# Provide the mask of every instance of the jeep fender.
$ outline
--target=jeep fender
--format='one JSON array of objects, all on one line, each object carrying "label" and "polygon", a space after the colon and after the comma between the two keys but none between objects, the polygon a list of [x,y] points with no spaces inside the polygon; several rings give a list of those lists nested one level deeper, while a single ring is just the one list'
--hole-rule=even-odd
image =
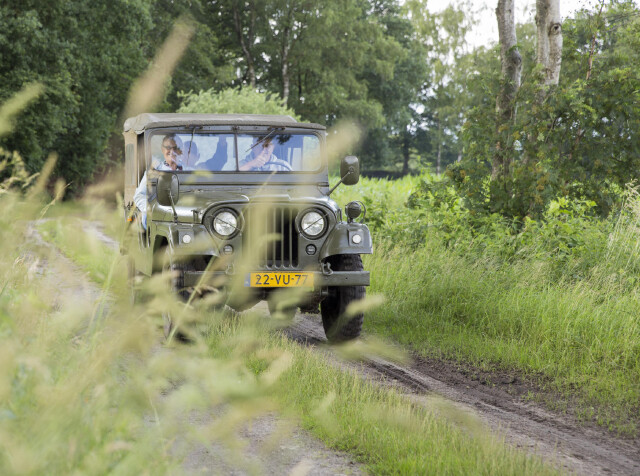
[{"label": "jeep fender", "polygon": [[336,224],[335,228],[330,232],[320,251],[319,258],[324,259],[331,255],[345,254],[372,254],[372,240],[370,232],[367,226],[363,224],[355,222],[349,223],[341,222]]},{"label": "jeep fender", "polygon": [[[217,244],[211,238],[211,236],[204,226],[199,224],[185,224],[163,223],[157,225],[156,234],[157,238],[163,237],[166,241],[172,252],[178,255],[202,255],[219,256],[219,252]],[[188,243],[185,236],[189,236]]]}]

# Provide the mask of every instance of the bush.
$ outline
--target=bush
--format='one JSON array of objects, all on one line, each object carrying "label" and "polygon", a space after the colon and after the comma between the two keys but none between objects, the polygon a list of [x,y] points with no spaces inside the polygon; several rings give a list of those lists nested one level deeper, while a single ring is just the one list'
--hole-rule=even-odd
[{"label": "bush", "polygon": [[181,113],[211,113],[226,114],[230,113],[249,114],[263,114],[286,115],[299,119],[293,110],[287,107],[283,101],[276,95],[257,91],[247,88],[242,89],[228,89],[217,92],[212,89],[195,93],[191,92],[178,94],[183,103],[177,111]]}]

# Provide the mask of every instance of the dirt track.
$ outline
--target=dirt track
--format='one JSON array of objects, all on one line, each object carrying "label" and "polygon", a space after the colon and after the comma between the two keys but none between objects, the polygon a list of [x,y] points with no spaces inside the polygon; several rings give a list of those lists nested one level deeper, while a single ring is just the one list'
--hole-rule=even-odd
[{"label": "dirt track", "polygon": [[[504,437],[506,443],[542,456],[546,460],[556,461],[564,470],[582,475],[612,474],[627,475],[640,474],[640,443],[636,440],[625,440],[612,437],[603,430],[578,424],[571,417],[553,414],[532,403],[528,403],[508,393],[499,382],[496,386],[466,376],[450,363],[439,361],[428,361],[415,357],[410,365],[399,365],[374,356],[361,364],[345,364],[323,345],[325,341],[322,325],[318,315],[298,314],[294,324],[285,331],[292,340],[318,349],[339,365],[348,365],[368,378],[401,388],[416,401],[433,408],[442,407],[442,402],[434,401],[434,396],[443,397],[448,404],[458,410],[447,414],[456,414],[463,420],[476,415],[495,433]],[[502,384],[511,384],[509,380]]]}]

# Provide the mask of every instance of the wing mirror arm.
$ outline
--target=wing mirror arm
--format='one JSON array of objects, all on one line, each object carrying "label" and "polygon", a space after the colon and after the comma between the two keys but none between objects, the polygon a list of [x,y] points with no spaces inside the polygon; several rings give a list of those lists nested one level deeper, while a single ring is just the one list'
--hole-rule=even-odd
[{"label": "wing mirror arm", "polygon": [[350,174],[354,172],[354,168],[352,167],[351,166],[348,170],[348,172],[342,177],[340,179],[336,184],[335,186],[331,188],[331,189],[328,193],[328,195],[332,195],[331,194]]},{"label": "wing mirror arm", "polygon": [[158,202],[163,206],[171,206],[172,209],[174,222],[178,224],[178,217],[175,205],[179,197],[179,180],[176,174],[165,172],[157,172],[160,174],[157,182],[156,189]]}]

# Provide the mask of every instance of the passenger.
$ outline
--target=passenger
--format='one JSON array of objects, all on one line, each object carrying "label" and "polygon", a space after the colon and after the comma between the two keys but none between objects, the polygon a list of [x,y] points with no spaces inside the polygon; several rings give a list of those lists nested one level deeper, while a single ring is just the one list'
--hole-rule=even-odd
[{"label": "passenger", "polygon": [[260,143],[259,144],[260,139],[256,138],[256,143],[244,160],[239,163],[239,171],[291,171],[292,169],[289,163],[276,157],[273,153],[275,145],[271,140],[267,139]]},{"label": "passenger", "polygon": [[[179,163],[182,152],[182,142],[178,135],[173,134],[165,136],[162,141],[162,150],[164,162],[154,168],[158,170],[182,170],[182,167]],[[145,172],[134,194],[133,200],[141,215],[141,223],[144,230],[147,228],[147,178]]]}]

